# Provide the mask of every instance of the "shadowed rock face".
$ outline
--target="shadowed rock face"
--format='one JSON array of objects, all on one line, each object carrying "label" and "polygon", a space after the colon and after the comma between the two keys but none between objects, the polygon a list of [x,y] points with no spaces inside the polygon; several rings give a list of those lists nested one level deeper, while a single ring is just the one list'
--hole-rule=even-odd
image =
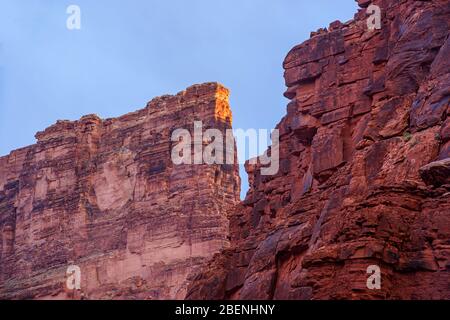
[{"label": "shadowed rock face", "polygon": [[[204,128],[216,128],[223,131],[231,126],[231,113],[228,103],[228,91],[218,84],[210,83],[191,87],[175,96],[165,96],[152,100],[145,109],[113,119],[103,120],[94,115],[86,116],[75,122],[61,121],[37,134],[37,144],[13,152],[0,160],[0,298],[17,299],[25,298],[42,299],[88,298],[117,299],[143,299],[184,298],[189,275],[211,258],[213,254],[228,246],[228,214],[239,200],[240,186],[237,165],[173,165],[170,157],[172,147],[171,136],[173,129],[184,128],[192,131],[194,120],[202,120]],[[74,264],[81,268],[81,291],[70,292],[65,289],[67,267]]]},{"label": "shadowed rock face", "polygon": [[[450,191],[448,165],[450,145],[449,125],[450,75],[450,2],[446,0],[421,1],[365,0],[357,1],[363,9],[373,3],[382,9],[382,26],[381,30],[368,31],[366,9],[360,10],[352,21],[345,23],[333,22],[328,29],[313,33],[311,39],[291,50],[284,62],[287,96],[291,101],[287,108],[287,114],[278,125],[280,132],[280,172],[274,176],[261,176],[259,166],[247,165],[251,187],[247,196],[230,218],[231,247],[218,255],[195,279],[188,292],[189,299],[450,299]],[[367,286],[367,268],[372,265],[381,267],[381,290],[369,290]]]},{"label": "shadowed rock face", "polygon": [[[291,50],[284,63],[288,99],[287,115],[280,121],[280,170],[276,176],[261,176],[259,165],[246,165],[251,187],[245,200],[239,204],[239,179],[237,165],[173,165],[170,155],[172,149],[171,134],[177,128],[193,129],[194,120],[202,120],[204,127],[224,130],[232,126],[227,89],[215,83],[193,86],[175,96],[165,96],[152,100],[145,109],[114,119],[103,120],[94,115],[86,116],[75,122],[61,121],[36,135],[38,143],[0,158],[0,298],[62,299],[66,298],[141,299],[186,298],[200,299],[450,299],[450,188],[449,183],[450,131],[449,121],[450,79],[450,3],[446,0],[421,1],[357,0],[362,9],[376,3],[382,10],[382,29],[367,31],[365,8],[359,11],[351,22],[333,22],[329,28],[313,33],[311,39]],[[77,265],[81,270],[81,291],[68,291],[65,286],[67,267]],[[367,268],[373,265],[381,267],[381,290],[369,290]]]}]

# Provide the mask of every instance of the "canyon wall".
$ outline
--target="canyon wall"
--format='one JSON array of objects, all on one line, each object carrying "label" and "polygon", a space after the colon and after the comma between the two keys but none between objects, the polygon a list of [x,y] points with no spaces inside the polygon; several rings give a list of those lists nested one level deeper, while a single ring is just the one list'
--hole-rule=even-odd
[{"label": "canyon wall", "polygon": [[[277,126],[280,131],[280,172],[273,176],[261,176],[261,165],[246,165],[251,187],[246,198],[230,216],[231,247],[216,255],[214,260],[196,277],[188,292],[189,299],[450,299],[450,122],[449,115],[450,85],[450,2],[446,0],[419,1],[409,0],[359,0],[360,9],[353,20],[345,23],[333,22],[328,28],[315,31],[309,40],[291,50],[284,61],[285,79],[288,89],[284,95],[290,100],[286,115]],[[366,10],[372,4],[381,7],[381,29],[369,30],[367,23],[371,13]],[[369,289],[367,282],[374,269],[370,265],[381,270],[381,289]]]},{"label": "canyon wall", "polygon": [[[215,83],[193,86],[174,96],[163,96],[150,101],[146,108],[117,118],[103,120],[95,115],[84,116],[78,121],[60,121],[36,135],[37,144],[14,151],[0,160],[0,299],[147,299],[184,298],[190,274],[197,270],[217,252],[228,246],[228,214],[239,200],[240,184],[237,165],[173,165],[171,158],[173,130],[181,128],[193,131],[194,120],[202,120],[204,128],[216,128],[223,132],[231,126],[231,113],[228,102],[228,90]],[[81,269],[81,290],[68,290],[66,284],[67,270],[73,264]]]},{"label": "canyon wall", "polygon": [[[237,165],[173,165],[171,133],[180,127],[193,131],[194,121],[202,121],[204,129],[217,128],[223,132],[232,126],[227,89],[215,83],[192,86],[178,95],[155,98],[144,109],[113,119],[101,119],[93,114],[76,121],[60,121],[36,135],[37,143],[0,158],[0,298],[7,299],[421,299],[450,299],[450,61],[450,2],[446,0],[357,0],[361,8],[353,20],[343,23],[336,21],[312,34],[311,39],[291,49],[284,62],[288,103],[286,115],[277,126],[280,132],[280,171],[274,176],[262,176],[260,164],[246,164],[250,185],[245,201],[239,202],[240,184]],[[381,7],[381,29],[368,30],[368,8],[371,3]],[[68,266],[80,267],[80,290],[69,290],[66,285]],[[381,270],[381,287],[373,290],[366,285],[374,265]]]}]

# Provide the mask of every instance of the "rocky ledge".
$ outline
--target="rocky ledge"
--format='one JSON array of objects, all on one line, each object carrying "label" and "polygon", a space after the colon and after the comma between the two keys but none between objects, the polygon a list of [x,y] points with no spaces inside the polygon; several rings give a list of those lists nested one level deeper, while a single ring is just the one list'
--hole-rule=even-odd
[{"label": "rocky ledge", "polygon": [[[450,89],[450,2],[446,0],[419,1],[409,0],[358,0],[361,8],[353,20],[345,23],[333,22],[329,28],[312,33],[312,38],[290,50],[284,62],[287,90],[285,96],[291,100],[287,108],[287,114],[278,125],[280,132],[280,172],[274,176],[261,176],[259,166],[247,165],[251,186],[246,198],[230,218],[231,247],[220,254],[195,279],[189,290],[188,298],[196,299],[450,299],[450,193],[448,163],[450,155],[449,113]],[[370,31],[367,22],[370,4],[381,8],[381,29]],[[380,287],[367,286],[373,271],[379,269]]]}]

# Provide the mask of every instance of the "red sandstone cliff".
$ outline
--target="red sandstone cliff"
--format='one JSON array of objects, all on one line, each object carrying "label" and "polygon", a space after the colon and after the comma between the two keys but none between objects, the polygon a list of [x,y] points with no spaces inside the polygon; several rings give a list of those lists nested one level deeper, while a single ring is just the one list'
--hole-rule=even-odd
[{"label": "red sandstone cliff", "polygon": [[[448,117],[450,94],[450,2],[446,0],[421,1],[407,0],[358,0],[361,9],[352,21],[345,23],[333,22],[328,29],[313,33],[311,39],[291,50],[284,62],[287,96],[291,101],[287,108],[287,114],[278,125],[280,132],[280,172],[274,176],[261,176],[259,166],[247,165],[251,186],[246,198],[230,218],[231,247],[220,254],[195,279],[189,290],[188,298],[196,299],[450,299],[450,121]],[[381,7],[382,23],[380,30],[368,31],[366,9],[370,3]],[[381,267],[381,290],[369,290],[366,284],[370,264]]]},{"label": "red sandstone cliff", "polygon": [[[450,124],[448,119],[450,94],[450,5],[448,0],[418,1],[373,0],[382,10],[382,29],[367,31],[365,8],[373,1],[358,0],[362,8],[352,21],[343,24],[335,22],[289,53],[284,64],[289,103],[286,115],[280,123],[280,172],[274,176],[261,176],[259,166],[247,165],[251,187],[244,202],[238,204],[239,180],[236,165],[172,165],[170,134],[176,128],[192,128],[194,120],[202,120],[205,126],[224,130],[232,126],[227,90],[216,84],[194,86],[175,96],[153,99],[145,109],[114,119],[103,120],[95,116],[87,116],[75,122],[61,121],[37,135],[37,144],[14,151],[0,160],[0,298],[100,298],[111,299],[130,298],[147,299],[180,298],[220,299],[399,299],[450,299]],[[64,287],[67,267],[73,263],[81,268],[81,291],[67,292]],[[366,285],[369,265],[378,265],[382,272],[381,290],[369,290]]]},{"label": "red sandstone cliff", "polygon": [[[103,120],[94,115],[86,116],[75,122],[61,121],[37,134],[37,144],[14,151],[0,160],[0,299],[64,299],[68,298],[145,299],[184,298],[189,275],[210,259],[213,254],[228,246],[228,213],[239,200],[240,184],[237,165],[173,165],[170,157],[172,148],[171,133],[177,128],[193,129],[194,120],[203,120],[203,126],[224,130],[231,127],[231,113],[228,103],[228,90],[217,84],[211,83],[191,87],[175,96],[165,96],[152,100],[145,109],[114,119]],[[65,289],[66,272],[69,265],[78,265],[81,270],[81,291],[69,292]]]}]

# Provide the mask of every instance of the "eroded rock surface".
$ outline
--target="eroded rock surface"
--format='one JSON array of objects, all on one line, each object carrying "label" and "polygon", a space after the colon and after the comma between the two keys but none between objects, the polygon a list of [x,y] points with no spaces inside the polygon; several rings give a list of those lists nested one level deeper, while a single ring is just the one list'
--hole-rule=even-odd
[{"label": "eroded rock surface", "polygon": [[[450,299],[450,187],[448,183],[448,162],[450,146],[449,126],[450,74],[450,2],[446,0],[419,1],[366,0],[358,2],[361,8],[353,20],[346,23],[333,22],[328,30],[322,29],[312,34],[312,38],[291,50],[284,61],[287,96],[290,100],[286,115],[278,125],[280,132],[280,172],[274,176],[260,176],[260,166],[247,165],[251,186],[246,199],[231,216],[231,247],[220,254],[195,279],[189,290],[188,298],[196,299]],[[380,30],[368,31],[366,8],[373,3],[381,8],[382,22]],[[374,265],[381,268],[381,290],[372,290],[367,287],[368,267]]]},{"label": "eroded rock surface", "polygon": [[[204,127],[224,130],[231,127],[231,113],[228,103],[228,90],[215,83],[193,86],[174,96],[164,96],[153,100],[143,109],[117,118],[103,120],[94,115],[85,116],[78,121],[61,121],[37,134],[37,144],[14,151],[8,156],[0,157],[0,298],[13,299],[64,299],[68,298],[107,299],[143,299],[184,298],[189,275],[211,258],[213,254],[228,246],[228,214],[239,200],[240,184],[237,165],[173,165],[171,158],[172,143],[171,136],[173,130],[181,128],[193,130],[194,121],[201,120]],[[66,291],[66,271],[71,264],[81,268],[81,291]]]}]

